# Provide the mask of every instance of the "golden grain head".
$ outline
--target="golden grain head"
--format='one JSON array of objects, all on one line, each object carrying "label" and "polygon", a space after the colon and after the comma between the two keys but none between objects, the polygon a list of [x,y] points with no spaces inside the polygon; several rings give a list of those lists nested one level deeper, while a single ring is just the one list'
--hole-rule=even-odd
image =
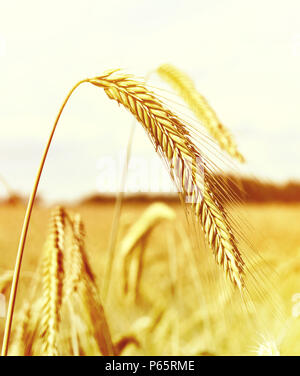
[{"label": "golden grain head", "polygon": [[45,246],[45,250],[43,272],[43,311],[41,327],[41,336],[43,339],[42,345],[44,354],[53,355],[58,355],[58,350],[57,346],[58,342],[58,336],[60,317],[60,311],[62,300],[63,268],[64,237],[65,227],[65,220],[66,214],[63,208],[59,207],[52,212],[51,218],[50,231]]},{"label": "golden grain head", "polygon": [[190,77],[186,74],[171,64],[165,64],[157,67],[157,72],[160,76],[160,77],[168,82],[185,101],[201,123],[205,126],[211,135],[221,148],[231,156],[241,162],[245,161],[244,156],[239,152],[233,137],[229,131],[220,121],[215,112],[208,103],[204,96],[199,93]]},{"label": "golden grain head", "polygon": [[213,179],[210,171],[204,162],[200,150],[192,141],[192,137],[185,124],[176,116],[142,83],[127,75],[116,75],[114,71],[89,80],[93,84],[104,89],[109,98],[114,100],[121,104],[131,112],[143,126],[156,149],[166,163],[171,176],[184,202],[189,204],[202,227],[208,244],[212,249],[217,261],[222,267],[233,283],[241,289],[244,285],[244,263],[226,213],[225,209],[222,205],[218,196],[218,191],[212,183]]}]

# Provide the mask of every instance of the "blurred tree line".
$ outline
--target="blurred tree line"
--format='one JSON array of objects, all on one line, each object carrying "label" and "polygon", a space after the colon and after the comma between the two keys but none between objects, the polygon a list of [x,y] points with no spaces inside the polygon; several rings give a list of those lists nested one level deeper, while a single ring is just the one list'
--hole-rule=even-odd
[{"label": "blurred tree line", "polygon": [[284,184],[278,184],[271,182],[266,182],[259,180],[244,177],[224,176],[218,176],[217,179],[220,180],[221,184],[227,184],[237,197],[241,198],[247,202],[276,202],[291,203],[300,202],[300,182],[292,181],[288,182]]}]

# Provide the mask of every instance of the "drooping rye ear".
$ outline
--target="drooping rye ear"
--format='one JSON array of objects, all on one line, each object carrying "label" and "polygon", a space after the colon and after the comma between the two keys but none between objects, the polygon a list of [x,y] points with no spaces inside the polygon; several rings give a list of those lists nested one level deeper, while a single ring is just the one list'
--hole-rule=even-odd
[{"label": "drooping rye ear", "polygon": [[174,114],[151,92],[147,89],[145,85],[128,75],[120,74],[115,74],[115,71],[111,71],[101,76],[93,78],[88,82],[104,89],[109,98],[114,100],[128,109],[143,126],[155,147],[167,165],[171,176],[176,185],[183,200],[191,206],[196,218],[200,222],[207,241],[216,257],[217,262],[221,265],[231,281],[241,289],[244,285],[243,275],[244,271],[244,263],[225,211],[214,185],[209,182],[213,180],[196,145],[192,142],[192,138],[185,124]]}]

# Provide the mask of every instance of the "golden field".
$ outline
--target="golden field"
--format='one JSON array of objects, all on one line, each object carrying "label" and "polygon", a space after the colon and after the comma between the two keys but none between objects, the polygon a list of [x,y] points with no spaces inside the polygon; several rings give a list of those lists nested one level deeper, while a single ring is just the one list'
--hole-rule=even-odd
[{"label": "golden field", "polygon": [[[186,228],[185,219],[182,207],[178,202],[170,204],[176,214],[176,219],[171,221],[162,221],[156,224],[141,246],[144,250],[143,270],[137,300],[125,294],[121,287],[123,275],[118,268],[118,248],[131,225],[135,223],[150,203],[128,203],[123,205],[119,226],[117,248],[110,289],[107,298],[103,300],[106,317],[108,321],[114,343],[119,342],[122,349],[122,355],[255,355],[260,344],[273,341],[281,355],[300,355],[300,318],[292,317],[293,295],[300,292],[300,244],[299,233],[300,205],[260,204],[247,204],[243,209],[247,222],[241,230],[260,252],[265,261],[255,266],[266,273],[266,279],[274,281],[269,295],[256,302],[256,311],[245,314],[237,307],[243,304],[237,292],[229,292],[229,299],[222,299],[216,283],[204,283],[205,279],[197,278],[197,273],[201,273],[201,267],[194,262],[186,244],[188,235],[178,235],[174,228]],[[92,269],[96,276],[100,294],[102,290],[114,212],[114,205],[109,203],[101,204],[83,204],[66,208],[81,215],[86,231],[86,248]],[[48,230],[48,223],[51,209],[37,204],[34,210],[23,262],[21,278],[17,298],[17,313],[30,293],[31,280],[39,279],[38,268]],[[4,205],[0,205],[0,239],[1,255],[0,272],[13,269],[25,209],[23,205]],[[278,294],[281,301],[272,306],[266,303],[272,294]],[[269,327],[265,333],[262,326],[256,326],[256,322],[268,322]],[[201,293],[208,297],[206,308],[201,299]],[[1,338],[3,333],[4,319],[0,318]],[[236,215],[240,209],[232,208]],[[281,312],[280,316],[274,313],[277,309]]]},{"label": "golden field", "polygon": [[159,7],[148,1],[76,2],[26,2],[5,2],[0,31],[1,96],[0,185],[0,356],[104,356],[143,356],[223,356],[300,355],[300,239],[299,235],[300,201],[299,149],[300,25],[295,0],[272,2],[272,13],[268,3],[230,1],[226,6],[220,1],[159,2]]}]

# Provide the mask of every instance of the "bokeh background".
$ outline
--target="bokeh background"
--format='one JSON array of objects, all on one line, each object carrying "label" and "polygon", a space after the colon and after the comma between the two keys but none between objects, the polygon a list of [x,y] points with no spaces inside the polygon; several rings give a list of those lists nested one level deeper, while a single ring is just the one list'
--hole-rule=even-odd
[{"label": "bokeh background", "polygon": [[[26,204],[46,141],[59,108],[69,90],[81,79],[102,74],[106,69],[121,68],[140,77],[150,77],[148,85],[169,90],[153,71],[162,63],[171,63],[186,72],[217,113],[221,121],[231,130],[247,163],[229,171],[242,174],[248,203],[228,206],[228,212],[236,222],[242,241],[242,254],[249,264],[246,277],[261,276],[248,285],[251,297],[242,304],[239,291],[234,290],[199,233],[195,234],[187,224],[183,207],[175,196],[135,196],[126,199],[117,211],[115,192],[119,190],[127,147],[133,125],[132,116],[107,98],[100,88],[83,85],[75,92],[62,115],[42,178],[39,193],[41,200],[34,208],[23,261],[15,314],[22,315],[26,302],[33,308],[30,292],[41,283],[40,265],[53,203],[62,203],[69,214],[80,213],[86,231],[85,250],[95,276],[95,285],[102,299],[114,344],[131,335],[137,341],[124,347],[123,355],[213,355],[268,354],[300,355],[300,241],[299,237],[300,203],[299,143],[300,133],[299,91],[300,85],[300,2],[296,0],[225,0],[163,0],[97,0],[0,1],[0,291],[2,299],[2,312],[0,319],[0,344],[5,321],[4,316]],[[135,127],[130,164],[126,176],[126,190],[132,193],[146,192],[171,193],[172,189],[168,175],[140,125]],[[138,294],[132,301],[122,287],[129,275],[137,271],[137,264],[144,269],[137,283]],[[127,251],[132,253],[128,271],[119,268],[128,258]],[[81,332],[78,338],[92,340],[90,332]],[[136,238],[132,247],[124,253],[124,245]],[[243,310],[250,301],[255,305],[255,310]],[[151,206],[158,198],[165,203],[157,206]],[[70,331],[67,326],[64,334],[69,341]],[[111,290],[105,293],[104,285],[110,283]],[[10,278],[3,288],[3,275]],[[66,242],[64,253],[70,245],[70,237]],[[106,273],[113,258],[111,273]],[[15,320],[13,335],[19,326]],[[104,200],[102,193],[111,194]],[[256,256],[256,250],[260,251],[261,259]],[[43,310],[35,309],[42,317]]]}]

